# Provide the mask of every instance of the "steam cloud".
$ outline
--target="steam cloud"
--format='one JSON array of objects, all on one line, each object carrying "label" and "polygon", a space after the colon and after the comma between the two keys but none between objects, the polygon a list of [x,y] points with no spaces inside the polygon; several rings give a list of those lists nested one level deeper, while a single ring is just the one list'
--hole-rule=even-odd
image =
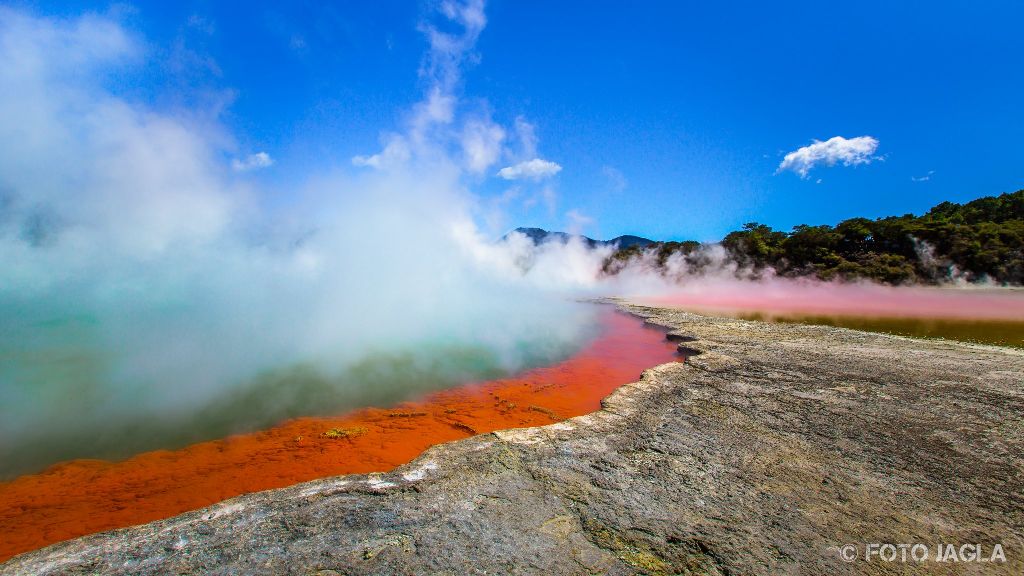
[{"label": "steam cloud", "polygon": [[[91,16],[55,21],[0,7],[0,201],[0,463],[0,478],[74,456],[114,457],[272,424],[282,418],[392,401],[429,388],[502,373],[567,356],[594,334],[593,309],[572,302],[579,297],[606,295],[666,295],[719,285],[759,287],[735,282],[736,267],[716,245],[654,267],[649,252],[609,277],[604,268],[613,247],[590,248],[577,239],[538,245],[519,233],[498,242],[477,227],[482,202],[467,187],[504,159],[513,162],[501,176],[537,180],[557,173],[561,166],[538,158],[532,126],[520,117],[509,131],[484,114],[465,112],[459,98],[461,71],[487,21],[482,1],[446,2],[420,26],[429,44],[420,72],[426,90],[397,131],[382,136],[382,149],[352,158],[349,167],[326,166],[284,192],[296,200],[291,208],[266,209],[258,199],[265,194],[242,173],[272,165],[269,153],[239,155],[214,114],[184,115],[146,107],[108,90],[104,80],[146,58],[145,43],[110,18]],[[508,134],[515,134],[523,149],[513,154],[504,148]],[[699,258],[703,277],[694,281],[694,258]],[[820,160],[792,166],[800,174]]]},{"label": "steam cloud", "polygon": [[358,170],[327,166],[287,192],[295,201],[293,208],[265,210],[258,189],[238,173],[271,165],[269,153],[237,158],[226,130],[208,115],[175,114],[131,102],[106,88],[105,79],[145,59],[145,43],[110,18],[92,15],[66,20],[48,19],[0,8],[0,238],[0,313],[4,318],[0,341],[0,476],[38,467],[60,458],[119,455],[268,424],[285,417],[388,401],[450,382],[485,377],[566,356],[592,336],[593,310],[570,302],[569,293],[539,278],[529,281],[497,251],[473,221],[477,198],[465,187],[466,175],[488,169],[498,160],[504,130],[487,118],[462,114],[458,94],[460,68],[486,23],[482,2],[444,3],[432,18],[447,21],[443,27],[428,20],[421,26],[430,46],[421,71],[427,89],[400,132],[386,137],[384,151],[354,160]]}]

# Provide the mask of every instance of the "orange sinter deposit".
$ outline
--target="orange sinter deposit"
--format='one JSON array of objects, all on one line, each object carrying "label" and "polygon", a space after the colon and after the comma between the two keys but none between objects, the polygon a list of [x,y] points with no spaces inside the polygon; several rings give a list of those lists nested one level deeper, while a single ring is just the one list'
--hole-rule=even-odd
[{"label": "orange sinter deposit", "polygon": [[148,522],[195,509],[244,493],[275,488],[333,475],[387,471],[409,461],[433,445],[499,429],[541,425],[599,410],[601,400],[620,385],[637,380],[642,370],[675,359],[675,345],[665,341],[663,332],[644,325],[640,319],[609,310],[604,319],[604,333],[574,357],[552,366],[530,370],[512,378],[466,385],[430,394],[419,401],[404,403],[392,409],[367,408],[337,417],[297,418],[268,430],[195,444],[181,449],[146,452],[120,462],[79,460],[58,464],[38,474],[22,476],[0,486],[0,562],[22,552],[81,535]]}]

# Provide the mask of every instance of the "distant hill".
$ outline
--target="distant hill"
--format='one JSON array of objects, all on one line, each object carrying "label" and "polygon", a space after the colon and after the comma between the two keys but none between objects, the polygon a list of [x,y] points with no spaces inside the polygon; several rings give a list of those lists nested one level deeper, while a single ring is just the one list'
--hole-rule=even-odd
[{"label": "distant hill", "polygon": [[[790,277],[813,276],[823,280],[850,280],[865,279],[888,284],[933,284],[951,281],[992,282],[997,284],[1024,285],[1024,189],[1016,192],[981,198],[962,204],[942,202],[920,217],[910,214],[873,219],[851,218],[834,225],[800,225],[787,232],[755,222],[745,224],[741,230],[731,232],[719,243],[741,276],[758,276],[769,269],[776,275]],[[701,242],[659,242],[639,247],[622,247],[605,261],[604,271],[612,275],[625,268],[632,261],[650,256],[658,267],[666,271],[666,262],[675,255],[674,262],[684,261],[689,273],[700,274],[716,261],[707,257]]]},{"label": "distant hill", "polygon": [[[566,242],[574,238],[580,239],[587,246],[593,248],[601,246],[615,246],[619,249],[638,248],[645,248],[656,243],[652,240],[634,235],[624,235],[608,240],[596,240],[586,236],[557,231],[548,231],[540,228],[520,227],[509,233],[517,232],[527,236],[536,244],[541,244],[549,241]],[[508,237],[507,233],[503,239]]]},{"label": "distant hill", "polygon": [[681,262],[687,274],[702,274],[723,266],[722,258],[708,249],[718,247],[738,277],[759,277],[765,272],[784,277],[813,276],[823,280],[853,280],[864,279],[887,284],[939,284],[951,281],[982,282],[1020,286],[1024,285],[1024,189],[1015,192],[981,198],[962,204],[942,202],[921,216],[910,214],[873,219],[851,218],[834,225],[800,225],[787,232],[755,222],[746,223],[741,230],[730,232],[721,242],[705,244],[695,241],[659,241],[628,235],[601,241],[584,236],[535,228],[518,228],[514,231],[528,236],[537,244],[553,240],[564,242],[577,237],[590,247],[615,246],[615,250],[604,262],[603,273],[614,276],[638,260],[665,273],[678,273]]}]

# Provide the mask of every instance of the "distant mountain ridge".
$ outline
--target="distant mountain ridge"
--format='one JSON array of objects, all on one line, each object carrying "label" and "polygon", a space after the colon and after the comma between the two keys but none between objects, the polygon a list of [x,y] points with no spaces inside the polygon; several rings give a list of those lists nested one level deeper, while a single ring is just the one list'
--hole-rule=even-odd
[{"label": "distant mountain ridge", "polygon": [[620,249],[626,249],[634,247],[645,248],[656,243],[652,240],[634,235],[622,235],[609,240],[597,240],[586,236],[558,231],[548,231],[540,228],[530,227],[519,227],[505,235],[502,239],[507,238],[509,234],[515,232],[520,233],[530,238],[536,244],[541,244],[548,241],[567,242],[571,239],[578,239],[591,248],[602,246],[616,246]]},{"label": "distant mountain ridge", "polygon": [[535,228],[518,228],[514,231],[528,236],[537,244],[552,240],[562,242],[577,238],[590,247],[612,246],[616,248],[605,260],[601,272],[613,276],[637,262],[666,274],[701,274],[730,267],[737,278],[759,278],[765,273],[786,277],[812,276],[825,281],[853,281],[864,279],[886,284],[940,284],[951,282],[992,283],[997,285],[1024,286],[1024,193],[1023,189],[1015,192],[983,197],[965,203],[941,202],[919,217],[912,214],[871,219],[859,217],[849,218],[835,225],[797,225],[788,232],[755,222],[746,223],[741,230],[730,232],[720,242],[676,241],[654,241],[641,237],[626,235],[603,241],[584,236]]}]

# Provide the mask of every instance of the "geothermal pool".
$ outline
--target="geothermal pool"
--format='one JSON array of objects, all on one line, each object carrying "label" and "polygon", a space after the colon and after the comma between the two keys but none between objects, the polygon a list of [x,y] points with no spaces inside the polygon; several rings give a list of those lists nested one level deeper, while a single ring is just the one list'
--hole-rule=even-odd
[{"label": "geothermal pool", "polygon": [[677,359],[675,345],[666,341],[662,330],[645,325],[640,319],[608,308],[600,313],[600,335],[568,360],[526,371],[513,377],[463,385],[387,408],[367,408],[334,417],[299,417],[259,432],[193,444],[180,449],[148,451],[121,461],[75,460],[54,465],[40,473],[20,476],[0,486],[0,560],[65,539],[168,517],[248,492],[275,488],[338,474],[388,471],[415,458],[429,446],[499,429],[543,425],[598,410],[601,400],[619,386],[636,380],[644,369]]},{"label": "geothermal pool", "polygon": [[730,283],[655,297],[637,298],[638,302],[656,306],[672,307],[697,313],[751,320],[825,325],[913,337],[951,339],[977,343],[1024,348],[1024,290],[975,288],[965,289],[910,287],[897,288],[874,285],[846,285],[774,281],[757,284]]},{"label": "geothermal pool", "polygon": [[[417,399],[399,404],[382,400],[377,405],[391,408],[367,408],[330,417],[298,416],[254,432],[171,446],[171,450],[137,450],[129,458],[72,459],[0,484],[0,560],[68,538],[172,516],[248,492],[269,489],[339,474],[387,471],[411,460],[432,445],[498,429],[542,425],[598,410],[601,400],[620,385],[636,380],[643,369],[678,359],[674,345],[665,341],[663,331],[646,325],[639,319],[604,307],[599,313],[598,336],[565,360],[521,372],[513,377],[477,381],[434,392],[423,390]],[[637,300],[649,304],[750,319],[824,324],[912,336],[941,337],[994,344],[1024,347],[1024,290],[946,290],[778,283],[752,284],[733,283]]]}]

